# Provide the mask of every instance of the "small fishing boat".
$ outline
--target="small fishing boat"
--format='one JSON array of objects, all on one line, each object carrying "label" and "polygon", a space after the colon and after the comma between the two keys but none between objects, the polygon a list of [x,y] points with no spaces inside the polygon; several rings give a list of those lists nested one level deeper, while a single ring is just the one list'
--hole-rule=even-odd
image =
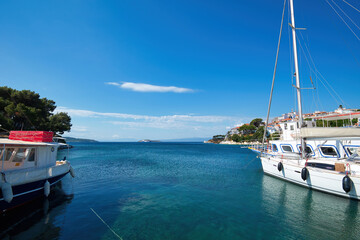
[{"label": "small fishing boat", "polygon": [[56,136],[53,137],[53,142],[54,142],[58,143],[59,147],[58,146],[58,150],[69,149],[73,148],[73,146],[67,143],[65,138]]},{"label": "small fishing boat", "polygon": [[0,182],[1,191],[0,196],[0,211],[3,212],[32,200],[42,195],[49,196],[51,186],[60,181],[65,175],[69,173],[74,177],[74,172],[69,162],[65,159],[56,161],[59,144],[52,141],[53,132],[35,131],[11,131],[9,138],[0,138],[1,177]]},{"label": "small fishing boat", "polygon": [[[293,50],[296,84],[297,103],[298,111],[296,118],[290,121],[286,122],[280,124],[281,134],[277,140],[271,140],[265,145],[273,89],[276,70],[276,63],[274,72],[267,117],[262,146],[258,148],[249,148],[259,155],[264,173],[309,188],[344,197],[360,200],[360,128],[355,126],[341,127],[317,127],[315,121],[305,121],[303,116],[302,109],[301,90],[297,54],[297,43],[294,13],[293,0],[290,0],[291,25],[293,42]],[[333,120],[341,119],[342,115],[338,115],[338,119],[333,118]],[[284,16],[285,2],[284,3],[283,17]],[[279,47],[281,36],[280,34],[279,41]]]}]

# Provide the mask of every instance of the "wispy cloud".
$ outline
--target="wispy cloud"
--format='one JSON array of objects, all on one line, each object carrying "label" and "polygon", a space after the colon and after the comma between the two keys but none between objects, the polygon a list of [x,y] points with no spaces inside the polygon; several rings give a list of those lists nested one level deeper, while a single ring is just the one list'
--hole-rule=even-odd
[{"label": "wispy cloud", "polygon": [[84,132],[88,131],[88,128],[84,126],[82,126],[74,125],[73,127],[72,125],[71,131],[80,132]]},{"label": "wispy cloud", "polygon": [[123,89],[139,92],[159,92],[163,93],[168,92],[181,93],[185,93],[194,92],[194,90],[193,89],[177,87],[173,86],[160,86],[148,84],[141,83],[125,82],[120,83],[114,82],[106,82],[106,84],[116,86]]},{"label": "wispy cloud", "polygon": [[[124,119],[139,120],[144,120],[152,122],[154,121],[171,122],[179,121],[184,122],[192,122],[209,123],[213,123],[222,122],[228,120],[235,120],[234,117],[209,115],[205,116],[187,115],[167,115],[161,116],[141,115],[137,115],[121,113],[107,113],[76,109],[72,109],[64,107],[57,107],[55,112],[68,112],[71,116],[88,117],[96,118],[99,117],[104,117]],[[235,119],[238,120],[238,118]]]},{"label": "wispy cloud", "polygon": [[120,139],[130,139],[132,140],[150,138],[162,139],[173,138],[202,137],[207,137],[226,132],[226,126],[233,126],[240,122],[248,121],[250,119],[233,116],[203,115],[189,114],[156,116],[152,115],[140,115],[123,113],[105,112],[99,112],[80,109],[75,109],[64,107],[57,107],[55,112],[67,112],[72,118],[73,123],[75,127],[70,136],[89,138],[108,140]]}]

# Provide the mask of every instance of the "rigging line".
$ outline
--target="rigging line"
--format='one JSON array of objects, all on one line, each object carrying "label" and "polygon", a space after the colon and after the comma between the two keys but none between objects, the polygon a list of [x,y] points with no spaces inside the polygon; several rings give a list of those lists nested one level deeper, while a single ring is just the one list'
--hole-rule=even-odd
[{"label": "rigging line", "polygon": [[[315,64],[312,59],[311,60],[311,61],[313,65],[314,69],[311,68],[310,63],[307,57],[303,46],[299,38],[297,36],[297,40],[301,50],[302,50],[303,53],[309,68],[313,71],[317,79],[318,77],[317,70]],[[328,88],[326,88],[328,91],[330,95],[331,95],[338,105],[339,105],[339,102],[337,98],[336,100],[336,97],[332,95]],[[304,43],[304,44],[306,48],[310,58],[311,58],[311,55],[309,50],[308,49],[306,45],[306,43]],[[316,102],[314,97],[313,96],[314,102],[318,108],[317,102]],[[319,102],[322,105],[320,101],[320,99],[318,96]],[[341,98],[339,97],[340,102],[342,102]],[[303,39],[303,37],[300,32],[300,35]]]},{"label": "rigging line", "polygon": [[122,240],[122,237],[117,234],[102,218],[97,214],[93,208],[90,208],[93,213],[107,226],[110,230],[118,239]]},{"label": "rigging line", "polygon": [[320,77],[319,80],[327,90],[330,95],[332,96],[335,101],[336,101],[337,105],[340,105],[338,101],[329,90],[328,88],[321,79]]},{"label": "rigging line", "polygon": [[[315,64],[310,52],[307,47],[305,43],[305,47],[307,48],[307,51],[312,62],[316,72],[315,73],[317,76],[317,72],[321,78],[323,78],[324,81],[328,84],[330,88],[335,94],[338,98],[338,101],[339,99],[341,103],[345,105],[345,102],[337,93],[327,81],[323,75],[318,71]],[[299,44],[302,50],[303,50],[303,48],[300,41],[299,42],[299,38],[298,40]],[[337,104],[339,102],[334,98],[336,100]],[[305,57],[306,59],[306,56],[304,53]],[[331,95],[333,96],[332,93]]]},{"label": "rigging line", "polygon": [[[360,62],[354,53],[355,52],[351,50],[351,48],[348,43],[344,38],[342,35],[343,34],[339,34],[339,37],[340,35],[342,41],[343,41],[344,45],[349,52],[353,57],[354,58],[356,63],[360,66]],[[331,20],[332,25],[333,23],[334,28],[338,28],[337,27]]]},{"label": "rigging line", "polygon": [[338,8],[351,22],[360,30],[359,26],[343,11],[340,7],[340,6],[336,4],[333,0],[330,0],[334,3],[332,4],[335,4]]},{"label": "rigging line", "polygon": [[334,89],[325,78],[318,70],[316,70],[319,74],[322,79],[327,83],[330,88],[336,95],[342,103],[344,105],[348,106],[347,104]]},{"label": "rigging line", "polygon": [[[299,38],[298,37],[297,35],[298,44],[299,44],[301,49],[303,53],[308,66],[310,71],[308,72],[311,72],[312,68],[310,65],[310,63],[306,55],[306,53],[303,47]],[[304,45],[306,45],[305,42]],[[316,72],[315,73],[316,75]]]},{"label": "rigging line", "polygon": [[274,69],[272,83],[271,89],[269,102],[267,116],[266,123],[263,136],[262,142],[262,146],[264,147],[264,143],[265,141],[268,124],[270,111],[272,99],[274,85],[276,73],[279,52],[283,26],[284,14],[286,6],[286,0],[284,0],[284,5],[283,7],[282,16],[280,30],[278,41],[278,43],[276,57]]},{"label": "rigging line", "polygon": [[355,36],[360,42],[360,39],[352,29],[347,23],[339,14],[335,9],[329,2],[328,0],[325,1],[328,3],[328,4],[334,11],[345,24]]},{"label": "rigging line", "polygon": [[360,13],[360,10],[359,10],[346,1],[344,0],[342,1],[344,2],[354,9]]},{"label": "rigging line", "polygon": [[[310,66],[310,64],[307,58],[305,59],[307,59],[309,66],[309,67],[314,73],[316,77],[318,77],[316,71],[315,72],[316,66],[312,58],[311,54],[307,45],[301,32],[299,32],[300,35],[304,42],[304,44],[307,54],[308,54],[311,61],[311,65],[312,64],[314,68],[313,70]],[[306,54],[303,47],[301,45],[300,39],[298,39],[298,41],[304,53],[305,57],[306,57]]]}]

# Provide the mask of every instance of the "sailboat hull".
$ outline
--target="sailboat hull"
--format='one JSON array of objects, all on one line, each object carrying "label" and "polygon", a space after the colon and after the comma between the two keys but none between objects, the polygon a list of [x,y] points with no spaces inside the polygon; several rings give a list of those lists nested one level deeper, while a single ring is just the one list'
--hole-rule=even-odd
[{"label": "sailboat hull", "polygon": [[342,173],[330,170],[308,167],[307,168],[308,173],[306,175],[306,179],[303,181],[301,172],[305,165],[297,164],[297,160],[282,160],[282,166],[283,166],[281,171],[278,170],[279,159],[274,158],[270,156],[271,157],[260,157],[264,173],[281,179],[287,181],[309,188],[343,197],[360,200],[360,181],[359,177],[349,175],[351,182],[351,189],[347,194],[343,188],[343,179],[346,175]]}]

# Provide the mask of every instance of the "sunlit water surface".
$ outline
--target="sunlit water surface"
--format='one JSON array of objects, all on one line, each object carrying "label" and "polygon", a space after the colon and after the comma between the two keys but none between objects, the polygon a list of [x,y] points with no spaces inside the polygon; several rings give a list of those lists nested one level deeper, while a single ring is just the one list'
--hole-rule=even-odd
[{"label": "sunlit water surface", "polygon": [[76,172],[76,179],[66,176],[62,183],[62,189],[55,189],[49,200],[41,199],[22,210],[0,219],[12,223],[3,225],[1,237],[11,239],[118,239],[118,235],[123,239],[360,239],[360,225],[359,202],[314,191],[264,175],[260,163],[255,154],[238,146],[232,146],[192,143],[83,143],[75,145],[68,158]]}]

